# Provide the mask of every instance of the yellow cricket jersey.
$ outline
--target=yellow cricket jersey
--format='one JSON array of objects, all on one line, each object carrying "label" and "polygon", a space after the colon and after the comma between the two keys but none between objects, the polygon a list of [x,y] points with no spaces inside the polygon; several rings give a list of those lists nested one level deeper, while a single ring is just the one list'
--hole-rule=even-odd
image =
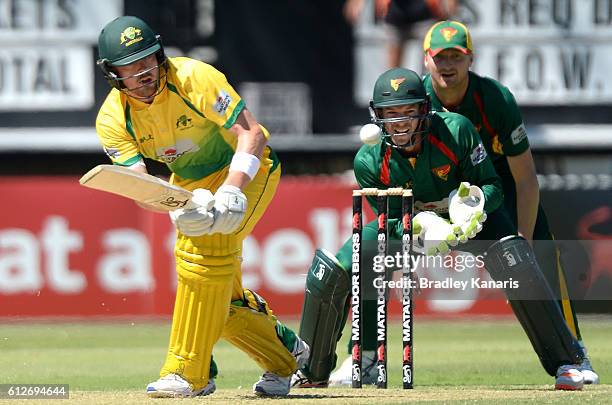
[{"label": "yellow cricket jersey", "polygon": [[[245,107],[244,102],[228,82],[223,74],[210,65],[190,58],[178,57],[168,59],[167,85],[151,104],[146,104],[128,96],[116,89],[112,89],[99,111],[96,122],[96,130],[105,151],[114,164],[129,166],[145,157],[166,163],[172,172],[184,179],[202,179],[227,167],[230,163],[237,144],[237,137],[228,130],[235,122],[238,115]],[[267,164],[274,170],[278,164],[278,158],[267,146],[261,160],[263,166]],[[265,137],[269,137],[268,131],[262,127]]]}]

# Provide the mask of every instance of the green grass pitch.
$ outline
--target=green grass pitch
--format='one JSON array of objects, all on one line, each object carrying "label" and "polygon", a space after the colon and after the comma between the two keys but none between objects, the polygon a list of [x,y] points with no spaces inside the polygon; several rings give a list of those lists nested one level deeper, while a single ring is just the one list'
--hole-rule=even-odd
[{"label": "green grass pitch", "polygon": [[[289,399],[258,399],[251,394],[251,386],[262,372],[247,356],[221,340],[215,349],[215,356],[220,368],[216,393],[209,397],[184,400],[188,402],[249,403],[254,401],[279,402],[351,404],[355,403],[372,404],[418,402],[469,403],[556,403],[578,402],[609,403],[612,395],[612,353],[609,342],[612,337],[612,320],[608,317],[582,317],[581,327],[594,366],[602,380],[602,385],[585,387],[583,392],[557,392],[553,390],[553,379],[544,372],[517,322],[513,320],[491,320],[415,321],[415,390],[401,390],[400,329],[398,322],[390,326],[389,365],[389,390],[380,390],[370,387],[358,390],[336,388],[311,390],[293,390]],[[61,383],[70,385],[70,403],[105,404],[152,403],[144,394],[146,384],[155,379],[164,358],[170,326],[169,321],[81,322],[77,323],[5,321],[0,324],[0,383]],[[340,361],[345,357],[347,332],[338,346]],[[178,400],[154,400],[157,404]],[[16,403],[10,399],[0,403]]]}]

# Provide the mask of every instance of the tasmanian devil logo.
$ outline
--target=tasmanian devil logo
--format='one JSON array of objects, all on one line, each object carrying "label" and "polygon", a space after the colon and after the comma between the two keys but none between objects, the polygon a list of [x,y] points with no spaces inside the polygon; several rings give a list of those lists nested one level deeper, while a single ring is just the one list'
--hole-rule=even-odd
[{"label": "tasmanian devil logo", "polygon": [[395,90],[393,91],[398,91],[400,85],[406,80],[405,77],[401,77],[396,79],[391,79],[390,82],[391,87]]},{"label": "tasmanian devil logo", "polygon": [[455,35],[456,35],[458,31],[455,29],[451,27],[445,27],[440,30],[440,32],[444,38],[447,42],[450,42]]},{"label": "tasmanian devil logo", "polygon": [[448,179],[448,175],[450,171],[451,167],[449,163],[440,167],[432,168],[432,172],[439,178],[445,181],[449,180]]}]

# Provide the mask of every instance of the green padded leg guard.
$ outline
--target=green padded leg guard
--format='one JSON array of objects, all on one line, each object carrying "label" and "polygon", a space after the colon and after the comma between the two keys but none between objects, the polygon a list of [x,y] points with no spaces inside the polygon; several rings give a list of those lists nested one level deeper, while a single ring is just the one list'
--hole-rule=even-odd
[{"label": "green padded leg guard", "polygon": [[565,321],[555,298],[539,267],[532,249],[526,240],[519,236],[508,236],[490,246],[485,254],[484,263],[486,268],[493,279],[497,281],[506,281],[513,280],[518,284],[518,288],[506,287],[505,292],[514,313],[527,335],[544,368],[550,376],[554,376],[559,366],[571,364],[580,364],[583,359],[583,352],[576,338],[570,331]]},{"label": "green padded leg guard", "polygon": [[304,302],[299,335],[310,347],[311,353],[308,365],[301,371],[313,382],[327,381],[336,363],[336,345],[348,314],[346,310],[347,301],[350,291],[350,279],[348,274],[340,265],[334,256],[323,250],[317,250],[307,276]]}]

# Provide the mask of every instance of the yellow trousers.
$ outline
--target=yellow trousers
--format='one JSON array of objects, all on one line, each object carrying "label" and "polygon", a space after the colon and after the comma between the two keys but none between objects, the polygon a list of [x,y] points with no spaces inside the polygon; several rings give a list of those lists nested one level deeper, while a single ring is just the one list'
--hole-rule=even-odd
[{"label": "yellow trousers", "polygon": [[[207,385],[211,356],[214,345],[221,336],[245,352],[266,370],[286,377],[296,370],[295,359],[276,335],[276,319],[266,304],[264,310],[253,305],[230,305],[231,301],[241,300],[248,304],[253,293],[243,289],[241,278],[241,262],[242,242],[252,231],[271,201],[280,179],[280,168],[262,164],[258,174],[243,190],[248,200],[247,212],[239,229],[233,234],[218,234],[189,237],[178,233],[175,251],[178,282],[168,354],[160,375],[179,374],[197,389]],[[228,167],[204,179],[196,181],[172,177],[171,182],[188,189],[206,188],[214,193],[227,177]]]}]

